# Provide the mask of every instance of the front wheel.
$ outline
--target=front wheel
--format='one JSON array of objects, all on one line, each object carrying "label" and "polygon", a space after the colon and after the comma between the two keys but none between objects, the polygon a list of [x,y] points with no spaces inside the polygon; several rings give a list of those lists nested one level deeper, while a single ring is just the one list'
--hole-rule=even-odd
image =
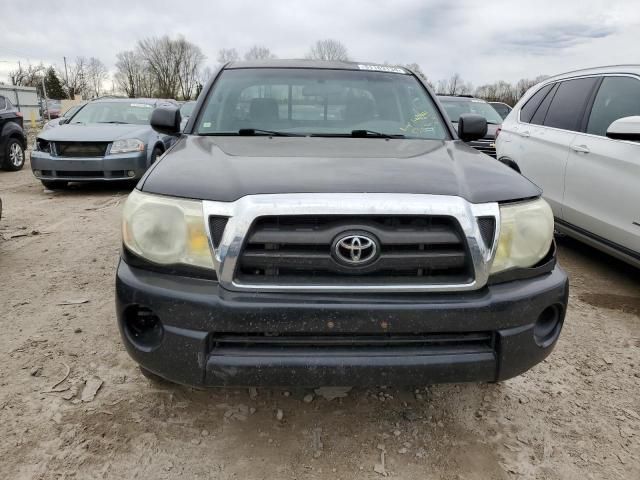
[{"label": "front wheel", "polygon": [[23,168],[25,161],[25,155],[23,147],[20,141],[14,138],[10,138],[7,143],[5,149],[5,158],[2,167],[4,170],[13,171],[17,171]]},{"label": "front wheel", "polygon": [[157,147],[155,147],[152,152],[150,164],[152,165],[156,162],[157,158],[161,156],[163,154],[163,150],[161,148]]},{"label": "front wheel", "polygon": [[65,189],[68,185],[68,181],[48,180],[41,180],[42,185],[47,189],[50,190],[61,190]]}]

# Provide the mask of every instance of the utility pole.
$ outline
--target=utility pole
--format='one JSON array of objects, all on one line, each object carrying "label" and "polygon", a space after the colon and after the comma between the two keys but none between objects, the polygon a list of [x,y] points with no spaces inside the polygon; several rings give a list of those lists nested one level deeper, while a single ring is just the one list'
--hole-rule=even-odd
[{"label": "utility pole", "polygon": [[48,102],[46,89],[44,79],[44,75],[42,78],[42,84],[43,94],[45,102],[47,114],[49,120],[50,122],[51,118],[49,108],[49,104]]},{"label": "utility pole", "polygon": [[65,69],[65,80],[68,92],[67,93],[67,94],[70,98],[71,94],[70,96],[69,86],[68,75],[67,65],[66,56],[63,56],[64,63]]}]

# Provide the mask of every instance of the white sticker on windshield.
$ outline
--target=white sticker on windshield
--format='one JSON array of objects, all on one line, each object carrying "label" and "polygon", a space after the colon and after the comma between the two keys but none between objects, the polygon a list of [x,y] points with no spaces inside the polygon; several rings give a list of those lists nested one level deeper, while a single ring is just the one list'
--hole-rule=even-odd
[{"label": "white sticker on windshield", "polygon": [[131,103],[130,106],[133,107],[151,108],[152,108],[152,106],[148,104],[135,103]]},{"label": "white sticker on windshield", "polygon": [[378,65],[374,65],[358,64],[358,68],[362,70],[375,71],[383,72],[398,73],[405,74],[408,72],[404,69],[399,67],[384,66]]},{"label": "white sticker on windshield", "polygon": [[210,128],[211,126],[211,122],[204,122],[203,125],[204,128]]}]

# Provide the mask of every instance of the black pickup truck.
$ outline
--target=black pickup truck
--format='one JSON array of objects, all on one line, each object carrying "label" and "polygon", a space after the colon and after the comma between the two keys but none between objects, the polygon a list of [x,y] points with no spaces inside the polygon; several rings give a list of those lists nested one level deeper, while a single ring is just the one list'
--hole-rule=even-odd
[{"label": "black pickup truck", "polygon": [[123,211],[123,247],[116,280],[116,310],[123,343],[146,375],[189,385],[378,385],[470,381],[499,381],[518,375],[544,359],[553,349],[562,328],[568,297],[568,278],[556,262],[552,213],[537,187],[512,170],[463,143],[486,135],[486,118],[472,114],[461,115],[456,133],[435,95],[419,77],[405,68],[356,63],[273,60],[225,64],[205,87],[183,132],[178,108],[156,108],[150,121],[157,132],[178,136],[177,142],[151,167],[128,198]]}]

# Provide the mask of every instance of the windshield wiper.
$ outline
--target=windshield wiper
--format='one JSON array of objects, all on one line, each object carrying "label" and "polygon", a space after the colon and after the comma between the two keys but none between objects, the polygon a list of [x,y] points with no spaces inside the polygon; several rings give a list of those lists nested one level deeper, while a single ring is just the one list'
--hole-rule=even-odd
[{"label": "windshield wiper", "polygon": [[281,136],[296,136],[294,137],[305,136],[300,134],[284,132],[268,130],[261,129],[247,128],[239,129],[238,134],[241,136],[254,136],[258,135]]},{"label": "windshield wiper", "polygon": [[416,138],[414,137],[408,137],[403,134],[390,134],[369,130],[352,130],[351,133],[314,133],[309,136],[316,137],[344,137],[367,138],[378,138],[393,139]]},{"label": "windshield wiper", "polygon": [[127,122],[119,121],[106,121],[104,122],[98,122],[96,123],[107,124],[127,124]]},{"label": "windshield wiper", "polygon": [[369,130],[351,130],[351,136],[356,137],[370,137],[391,138],[405,138],[405,135],[401,134],[390,134]]}]

